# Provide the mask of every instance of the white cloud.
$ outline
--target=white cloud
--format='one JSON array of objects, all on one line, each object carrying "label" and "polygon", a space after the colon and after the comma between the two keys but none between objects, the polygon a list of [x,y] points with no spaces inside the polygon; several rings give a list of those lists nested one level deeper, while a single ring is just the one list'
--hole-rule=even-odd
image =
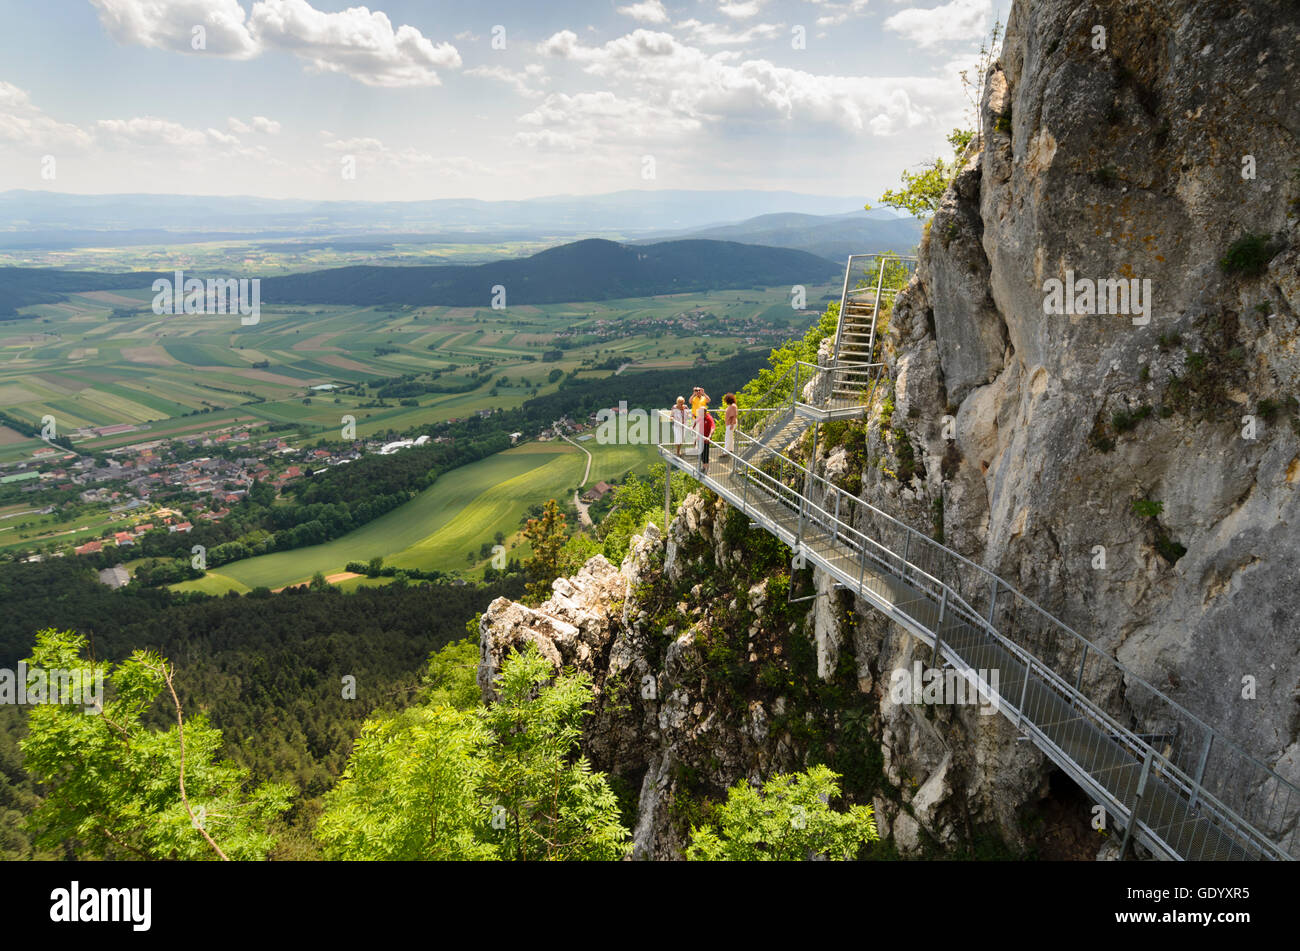
[{"label": "white cloud", "polygon": [[718,6],[719,12],[734,19],[745,19],[756,15],[763,5],[764,0],[720,0]]},{"label": "white cloud", "polygon": [[984,35],[992,7],[992,0],[950,0],[950,2],[930,9],[910,8],[894,14],[884,21],[885,28],[900,34],[912,42],[924,48],[955,41],[970,41]]},{"label": "white cloud", "polygon": [[435,44],[413,27],[404,24],[395,30],[389,18],[381,11],[372,12],[366,7],[353,7],[338,13],[325,13],[317,10],[304,0],[260,0],[252,8],[250,23],[257,37],[265,44],[287,50],[307,60],[316,71],[341,73],[368,85],[382,87],[439,85],[437,69],[459,67],[461,60],[456,48],[448,43]]},{"label": "white cloud", "polygon": [[[90,0],[98,11],[101,23],[112,38],[118,42],[181,52],[199,52],[242,59],[253,57],[260,51],[259,44],[248,29],[245,11],[237,0]],[[203,27],[204,50],[194,50],[195,27]]]},{"label": "white cloud", "polygon": [[229,117],[227,121],[228,127],[237,134],[246,135],[254,132],[274,135],[279,133],[282,125],[277,121],[261,116],[254,116],[249,124],[235,117]]},{"label": "white cloud", "polygon": [[[370,137],[339,138],[327,131],[322,131],[323,147],[329,151],[354,157],[360,169],[381,168],[394,173],[418,172],[443,176],[460,177],[482,171],[482,162],[463,156],[438,156],[413,148],[390,148],[377,138]],[[330,161],[320,164],[322,169],[336,175],[337,165]]]},{"label": "white cloud", "polygon": [[[441,83],[437,70],[460,67],[462,61],[456,48],[448,42],[435,43],[409,24],[395,27],[385,13],[358,5],[333,14],[318,10],[305,0],[256,0],[247,16],[237,0],[93,0],[106,31],[119,42],[201,55],[212,54],[247,60],[271,48],[289,52],[305,60],[314,71],[340,73],[372,87],[432,86]],[[205,49],[196,50],[191,43],[195,26],[205,28]]]},{"label": "white cloud", "polygon": [[740,31],[734,31],[720,24],[707,24],[695,19],[690,19],[677,24],[676,29],[687,31],[691,40],[710,46],[720,46],[741,45],[760,40],[768,40],[782,33],[783,28],[781,24],[760,23]]},{"label": "white cloud", "polygon": [[655,24],[662,24],[668,22],[668,15],[661,0],[644,0],[627,6],[618,7],[617,12],[631,17],[639,22]]},{"label": "white cloud", "polygon": [[481,66],[466,70],[466,75],[477,76],[496,80],[512,87],[519,95],[531,98],[539,98],[544,93],[536,86],[544,84],[548,81],[543,67],[538,64],[530,64],[522,70],[516,71],[503,66]]},{"label": "white cloud", "polygon": [[568,58],[578,49],[580,44],[577,35],[568,29],[556,33],[538,45],[537,50],[540,54],[562,58]]},{"label": "white cloud", "polygon": [[638,93],[643,108],[648,104],[670,109],[675,116],[716,125],[730,122],[793,122],[810,126],[831,125],[853,134],[889,135],[950,120],[959,114],[961,99],[955,78],[820,75],[776,65],[763,59],[739,61],[736,52],[706,53],[667,34],[640,29],[600,46],[583,46],[572,33],[558,33],[540,45],[543,50],[579,64],[585,72],[605,79],[630,84]]},{"label": "white cloud", "polygon": [[96,143],[108,148],[123,150],[206,150],[218,146],[235,147],[240,141],[237,136],[220,132],[214,129],[203,130],[190,128],[174,121],[152,116],[143,116],[126,119],[111,119],[99,120],[93,125]]},{"label": "white cloud", "polygon": [[551,94],[532,111],[520,117],[519,122],[536,130],[519,132],[515,137],[516,144],[539,149],[565,151],[587,150],[599,145],[638,150],[643,142],[659,143],[696,132],[702,127],[699,119],[683,114],[669,106],[622,98],[608,91],[575,94]]},{"label": "white cloud", "polygon": [[28,94],[17,86],[0,80],[0,142],[12,143],[24,149],[48,151],[84,149],[92,143],[92,136],[75,125],[60,122],[47,115],[32,103]]},{"label": "white cloud", "polygon": [[[837,25],[862,14],[868,9],[871,0],[845,0],[845,2],[836,2],[836,0],[808,0],[814,5],[829,12],[818,17],[815,22],[819,26]],[[901,0],[893,0],[897,3]]]}]

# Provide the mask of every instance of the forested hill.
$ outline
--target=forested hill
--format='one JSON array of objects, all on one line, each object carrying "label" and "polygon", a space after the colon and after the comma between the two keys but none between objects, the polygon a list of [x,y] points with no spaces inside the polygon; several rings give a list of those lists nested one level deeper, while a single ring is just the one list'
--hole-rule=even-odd
[{"label": "forested hill", "polygon": [[[601,239],[589,239],[555,247],[525,258],[470,265],[389,267],[383,266],[353,266],[261,279],[261,303],[379,305],[490,306],[495,285],[506,288],[506,304],[547,304],[753,287],[820,283],[836,277],[842,267],[805,251],[712,240],[679,240],[635,247]],[[105,273],[34,268],[0,267],[0,316],[15,316],[19,307],[62,300],[67,294],[87,291],[149,288],[156,278],[174,279],[174,272]],[[187,271],[184,276],[204,278],[211,275]]]},{"label": "forested hill", "polygon": [[681,240],[636,247],[600,239],[589,239],[552,248],[526,258],[470,266],[406,267],[356,266],[264,279],[260,288],[263,303],[348,304],[395,304],[473,306],[490,306],[495,285],[506,288],[506,305],[559,303],[762,286],[813,284],[829,280],[841,270],[838,265],[803,251],[710,240]]}]

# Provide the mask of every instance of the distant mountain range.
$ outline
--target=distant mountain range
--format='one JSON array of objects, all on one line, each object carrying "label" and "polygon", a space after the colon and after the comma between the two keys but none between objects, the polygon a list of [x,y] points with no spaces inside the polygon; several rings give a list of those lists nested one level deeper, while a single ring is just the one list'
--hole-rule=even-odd
[{"label": "distant mountain range", "polygon": [[[477,265],[395,267],[355,266],[261,279],[262,303],[382,305],[387,304],[490,307],[495,286],[505,287],[507,305],[559,303],[750,287],[823,283],[839,275],[841,266],[804,251],[711,240],[682,240],[635,246],[599,239],[588,239],[545,250],[529,257]],[[146,272],[103,274],[32,268],[0,268],[0,314],[12,314],[20,306],[57,301],[67,294],[91,290],[148,287],[156,277],[172,278],[171,273]],[[186,271],[185,278],[206,276]]]},{"label": "distant mountain range", "polygon": [[486,201],[466,199],[396,202],[311,201],[264,198],[134,194],[82,195],[26,190],[0,191],[0,246],[18,247],[33,240],[57,241],[69,231],[104,242],[107,232],[156,239],[154,235],[181,236],[179,240],[205,240],[204,235],[284,236],[412,231],[469,233],[488,230],[515,237],[581,235],[627,236],[702,228],[792,209],[811,215],[843,214],[862,207],[863,198],[808,195],[785,191],[732,190],[706,191],[644,189],[589,196],[558,196],[515,201]]},{"label": "distant mountain range", "polygon": [[850,214],[828,216],[786,212],[761,215],[738,223],[705,228],[684,234],[660,235],[634,243],[673,237],[720,240],[801,250],[842,263],[852,254],[891,251],[907,254],[921,242],[922,223],[915,218],[899,218],[861,211]]},{"label": "distant mountain range", "polygon": [[421,267],[356,266],[264,279],[260,288],[263,302],[322,304],[403,304],[489,307],[494,286],[506,288],[507,303],[538,304],[598,300],[749,287],[820,283],[834,278],[841,268],[827,260],[802,251],[709,240],[685,240],[635,246],[599,239],[589,239],[546,250],[526,258],[469,266]]}]

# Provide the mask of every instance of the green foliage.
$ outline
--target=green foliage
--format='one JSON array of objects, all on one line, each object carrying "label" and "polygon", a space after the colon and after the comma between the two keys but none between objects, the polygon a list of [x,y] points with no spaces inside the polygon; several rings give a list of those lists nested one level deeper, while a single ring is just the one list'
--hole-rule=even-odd
[{"label": "green foliage", "polygon": [[1152,415],[1154,409],[1148,405],[1142,405],[1132,410],[1121,410],[1114,413],[1112,417],[1112,425],[1116,433],[1121,434],[1131,431],[1137,427],[1138,423]]},{"label": "green foliage", "polygon": [[1258,402],[1256,412],[1265,422],[1273,422],[1282,408],[1282,405],[1279,401],[1268,398],[1264,398]]},{"label": "green foliage", "polygon": [[904,170],[901,174],[902,188],[898,190],[887,190],[880,198],[881,204],[905,210],[916,217],[925,217],[933,214],[937,209],[943,194],[961,167],[961,156],[972,136],[972,132],[954,129],[947,137],[949,143],[954,149],[954,157],[952,161],[937,158],[923,164],[919,173],[914,174]]},{"label": "green foliage", "polygon": [[914,450],[906,431],[901,428],[893,428],[892,432],[894,439],[894,451],[900,465],[895,476],[899,482],[908,483],[917,472],[917,464]]},{"label": "green foliage", "polygon": [[[648,523],[653,522],[663,530],[663,483],[665,476],[665,464],[655,463],[645,477],[631,475],[611,493],[613,497],[609,512],[601,521],[597,530],[603,555],[617,566],[629,551],[632,536],[643,533]],[[670,505],[675,509],[692,489],[694,484],[685,473],[673,472]]]},{"label": "green foliage", "polygon": [[1235,413],[1235,405],[1229,395],[1230,390],[1244,387],[1247,373],[1245,350],[1241,343],[1239,321],[1235,312],[1225,311],[1204,314],[1197,322],[1196,328],[1201,339],[1201,348],[1186,352],[1186,367],[1184,376],[1173,374],[1165,390],[1165,400],[1174,410],[1187,415],[1214,417],[1224,413]]},{"label": "green foliage", "polygon": [[743,780],[728,791],[727,800],[713,809],[714,824],[692,829],[692,840],[685,853],[688,860],[723,861],[763,861],[806,860],[818,855],[837,860],[848,860],[856,857],[862,845],[879,840],[872,807],[856,805],[841,813],[831,809],[830,801],[840,795],[839,776],[826,766],[815,766],[801,773],[775,775],[757,788]]},{"label": "green foliage", "polygon": [[511,654],[502,665],[494,705],[460,710],[434,702],[367,724],[343,779],[329,795],[316,834],[331,859],[396,859],[609,860],[620,858],[630,849],[617,798],[606,780],[577,751],[582,718],[593,694],[587,675],[563,673],[551,682],[552,668],[532,644],[524,653]]},{"label": "green foliage", "polygon": [[156,652],[137,650],[121,665],[94,664],[81,658],[87,641],[73,632],[39,631],[28,666],[79,672],[86,681],[100,674],[106,683],[101,712],[90,712],[80,705],[53,703],[34,706],[28,716],[29,736],[20,743],[26,769],[49,789],[45,799],[29,818],[39,843],[46,846],[78,841],[82,857],[199,860],[224,856],[234,860],[264,859],[275,843],[266,830],[273,819],[288,809],[291,792],[288,786],[267,784],[246,790],[247,771],[217,759],[223,736],[198,714],[165,730],[152,730],[143,722],[147,711],[165,691],[165,703],[172,703],[170,665]]},{"label": "green foliage", "polygon": [[568,539],[565,515],[560,511],[556,500],[552,499],[547,501],[540,517],[528,520],[522,533],[531,544],[532,556],[525,565],[532,579],[528,587],[528,595],[538,601],[545,600],[550,595],[551,583],[561,574],[561,553]]},{"label": "green foliage", "polygon": [[1156,518],[1163,512],[1163,503],[1143,498],[1134,498],[1131,503],[1132,511],[1138,516],[1144,518]]},{"label": "green foliage", "polygon": [[1264,274],[1268,263],[1278,250],[1270,241],[1267,235],[1246,232],[1232,243],[1219,263],[1225,274],[1239,274],[1246,277],[1256,277]]},{"label": "green foliage", "polygon": [[480,789],[481,794],[496,810],[504,810],[505,826],[498,844],[500,858],[613,860],[629,852],[628,831],[620,824],[618,802],[603,775],[592,770],[584,756],[573,757],[581,736],[581,720],[593,697],[590,679],[586,673],[562,675],[549,685],[553,670],[531,643],[525,653],[513,655],[504,662],[498,687],[499,699],[481,714],[495,741],[489,752]]},{"label": "green foliage", "polygon": [[448,706],[457,710],[471,710],[481,704],[481,693],[476,680],[476,673],[479,660],[478,625],[479,614],[468,623],[473,625],[472,636],[451,643],[431,654],[423,674],[418,702],[433,706]]},{"label": "green foliage", "polygon": [[486,823],[482,805],[474,789],[481,765],[476,753],[487,742],[486,731],[479,718],[449,706],[432,705],[411,708],[395,716],[366,722],[342,781],[325,798],[325,810],[314,831],[327,857],[352,860],[419,860],[484,859],[495,856],[482,828]]}]

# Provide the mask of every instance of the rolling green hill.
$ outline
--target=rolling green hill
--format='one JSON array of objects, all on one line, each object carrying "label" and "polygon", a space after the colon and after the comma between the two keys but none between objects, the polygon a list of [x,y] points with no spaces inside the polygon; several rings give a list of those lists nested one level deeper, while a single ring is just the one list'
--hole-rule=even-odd
[{"label": "rolling green hill", "polygon": [[544,304],[574,301],[587,301],[745,287],[819,283],[833,278],[840,267],[806,252],[721,241],[696,240],[674,241],[635,247],[595,238],[555,247],[526,258],[471,266],[429,267],[350,267],[265,279],[261,284],[262,302],[306,304],[399,304],[489,307],[496,285],[506,288],[506,304]]}]

